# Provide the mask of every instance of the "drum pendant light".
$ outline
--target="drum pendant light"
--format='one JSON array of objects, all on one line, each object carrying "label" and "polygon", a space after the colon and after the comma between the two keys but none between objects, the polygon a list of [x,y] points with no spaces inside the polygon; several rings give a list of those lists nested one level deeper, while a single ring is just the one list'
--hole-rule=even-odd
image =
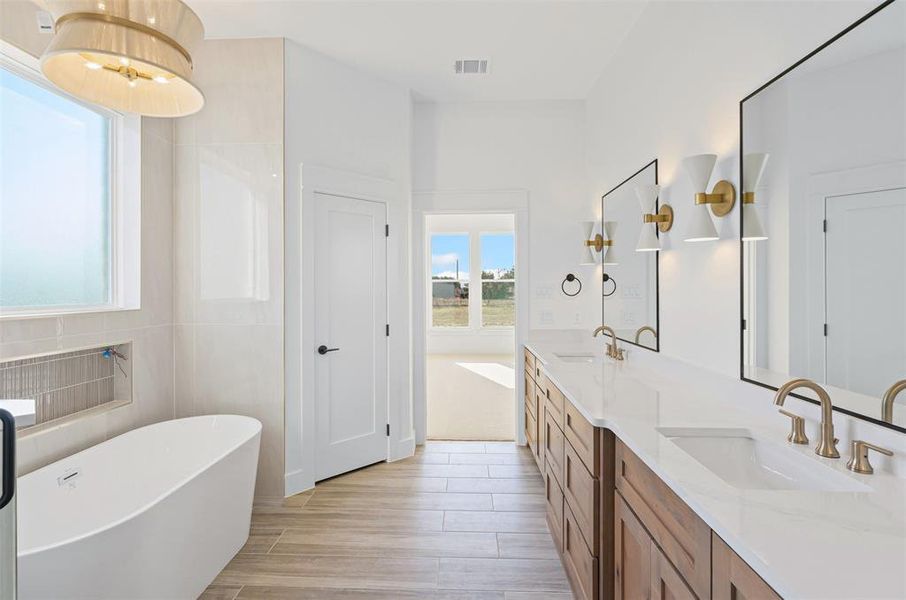
[{"label": "drum pendant light", "polygon": [[84,100],[122,112],[158,117],[179,117],[197,112],[204,104],[204,95],[191,81],[193,65],[189,50],[203,39],[204,31],[200,19],[188,6],[179,0],[48,0],[47,4],[55,20],[55,35],[41,59],[41,67],[44,74],[52,83],[69,93]]}]

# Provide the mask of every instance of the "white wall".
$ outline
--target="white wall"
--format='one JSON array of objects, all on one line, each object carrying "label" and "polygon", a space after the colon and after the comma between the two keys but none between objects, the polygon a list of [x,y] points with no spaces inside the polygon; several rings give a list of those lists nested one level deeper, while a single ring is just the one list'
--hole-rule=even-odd
[{"label": "white wall", "polygon": [[[49,429],[19,437],[17,461],[20,475],[134,428],[174,417],[173,382],[172,230],[173,192],[173,122],[166,119],[142,119],[141,197],[142,207],[141,246],[141,310],[42,318],[0,321],[0,358],[4,359],[132,340],[133,402],[127,406],[79,418]],[[3,2],[0,14],[0,38],[38,57],[50,39],[50,35],[36,34],[35,5],[25,1]]]},{"label": "white wall", "polygon": [[653,157],[658,157],[663,200],[673,205],[677,215],[674,229],[663,238],[665,250],[660,253],[661,349],[665,354],[731,375],[739,375],[739,270],[738,209],[717,223],[722,239],[714,243],[684,243],[682,239],[693,205],[693,191],[678,167],[682,157],[700,153],[716,153],[720,156],[712,183],[724,177],[738,183],[738,101],[867,12],[875,2],[659,2],[650,4],[596,83],[587,100],[587,147],[590,196],[611,187]]},{"label": "white wall", "polygon": [[[413,188],[418,192],[459,191],[526,190],[529,200],[529,246],[528,269],[520,270],[529,282],[529,322],[531,328],[594,328],[600,320],[600,300],[594,282],[600,275],[600,268],[578,266],[581,248],[581,221],[599,217],[601,191],[589,193],[585,185],[584,130],[583,103],[578,101],[553,101],[548,102],[447,104],[416,104],[414,113]],[[560,292],[560,283],[568,272],[578,274],[585,287],[577,298],[567,298]]]},{"label": "white wall", "polygon": [[283,41],[279,39],[205,41],[194,53],[195,79],[207,97],[203,111],[176,121],[175,308],[176,413],[177,417],[216,413],[239,414],[255,417],[263,423],[256,494],[260,496],[283,496],[283,306]]},{"label": "white wall", "polygon": [[300,168],[315,166],[351,174],[350,180],[365,177],[395,187],[397,195],[388,202],[388,218],[391,229],[388,251],[389,317],[391,326],[389,395],[398,405],[396,414],[390,416],[393,427],[391,433],[391,455],[413,445],[411,390],[410,288],[411,154],[411,97],[408,89],[382,81],[288,40],[285,44],[285,102],[286,242],[285,254],[287,259],[286,320],[287,341],[286,400],[287,439],[285,448],[287,489],[302,489],[313,482],[303,456],[312,452],[311,440],[302,440],[302,403],[313,401],[313,363],[300,346],[303,314],[312,308],[304,303],[313,283],[304,277],[310,256],[305,255],[303,235],[306,207],[302,206]]}]

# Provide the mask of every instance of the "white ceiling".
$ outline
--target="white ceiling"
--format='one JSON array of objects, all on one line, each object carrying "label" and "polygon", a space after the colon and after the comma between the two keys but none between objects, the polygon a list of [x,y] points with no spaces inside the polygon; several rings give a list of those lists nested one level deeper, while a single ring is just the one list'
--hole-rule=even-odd
[{"label": "white ceiling", "polygon": [[[412,89],[418,99],[436,101],[461,101],[583,99],[645,7],[648,0],[506,0],[491,2],[476,0],[431,0],[350,2],[343,0],[186,0],[202,19],[208,38],[265,37],[286,37],[345,63]],[[485,76],[454,76],[453,63],[458,58],[489,58],[492,72]]]}]

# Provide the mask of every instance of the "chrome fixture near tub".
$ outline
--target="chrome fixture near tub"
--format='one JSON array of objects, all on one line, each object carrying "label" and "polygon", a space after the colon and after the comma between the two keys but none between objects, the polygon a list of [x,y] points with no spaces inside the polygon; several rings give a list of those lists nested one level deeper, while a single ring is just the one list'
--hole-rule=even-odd
[{"label": "chrome fixture near tub", "polygon": [[897,396],[906,389],[906,378],[893,384],[884,394],[882,402],[882,420],[887,423],[893,423],[893,412],[894,402]]},{"label": "chrome fixture near tub", "polygon": [[606,333],[610,335],[612,339],[612,343],[607,344],[606,349],[606,355],[612,359],[620,361],[624,360],[624,353],[623,349],[619,348],[617,342],[617,337],[613,329],[605,324],[593,330],[593,337],[597,337],[601,333]]},{"label": "chrome fixture near tub", "polygon": [[819,442],[815,449],[817,455],[827,458],[839,458],[840,454],[836,447],[836,440],[834,436],[833,413],[831,399],[825,389],[813,381],[803,378],[791,380],[779,388],[774,398],[774,405],[783,406],[786,398],[792,391],[803,388],[811,390],[817,394],[821,409],[821,425]]},{"label": "chrome fixture near tub", "polygon": [[893,452],[889,450],[861,440],[853,440],[851,443],[851,457],[846,466],[851,471],[862,474],[872,474],[874,470],[869,461],[869,450],[873,450],[887,456],[893,456]]}]

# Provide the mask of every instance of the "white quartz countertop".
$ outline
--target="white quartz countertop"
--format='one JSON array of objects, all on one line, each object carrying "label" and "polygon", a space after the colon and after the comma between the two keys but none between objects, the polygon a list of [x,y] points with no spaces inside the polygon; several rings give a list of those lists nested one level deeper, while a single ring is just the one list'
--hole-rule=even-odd
[{"label": "white quartz countertop", "polygon": [[[817,438],[814,428],[808,431],[812,444],[796,447],[785,442],[790,423],[771,406],[770,395],[755,402],[739,380],[670,360],[620,342],[631,350],[626,361],[619,363],[603,357],[604,339],[592,339],[587,332],[535,332],[525,344],[542,362],[542,371],[592,424],[609,429],[660,477],[771,586],[785,598],[840,599],[906,599],[906,480],[891,474],[857,475],[845,469],[850,447],[840,442],[841,460],[822,459],[812,449]],[[797,452],[814,463],[818,472],[825,466],[866,486],[865,491],[831,492],[739,489],[727,483],[657,431],[661,428],[744,428],[760,439],[777,442],[784,451]],[[568,362],[557,355],[594,354],[593,362]]]}]

